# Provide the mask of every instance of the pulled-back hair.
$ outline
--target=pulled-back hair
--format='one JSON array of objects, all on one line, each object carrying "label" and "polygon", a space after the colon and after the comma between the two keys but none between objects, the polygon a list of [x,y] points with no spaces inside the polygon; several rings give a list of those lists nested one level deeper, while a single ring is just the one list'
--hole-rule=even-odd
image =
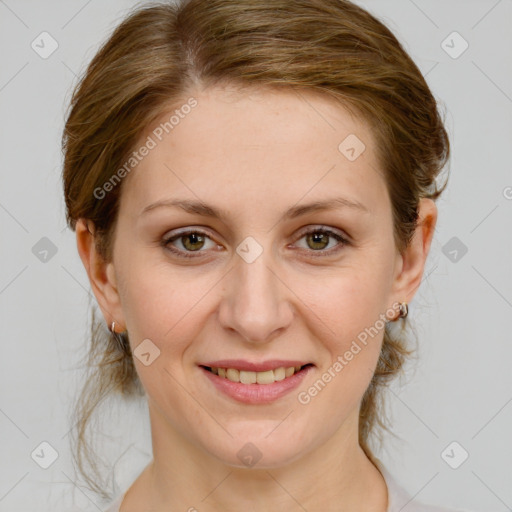
[{"label": "pulled-back hair", "polygon": [[[73,231],[79,217],[94,222],[97,249],[105,261],[111,261],[113,240],[123,182],[99,200],[94,191],[106,183],[131,153],[144,130],[164,112],[185,102],[194,88],[228,84],[240,87],[284,88],[313,91],[327,95],[368,123],[375,139],[379,164],[391,199],[395,246],[401,253],[411,241],[418,219],[418,203],[421,198],[437,199],[448,183],[439,188],[436,179],[449,157],[449,141],[436,101],[419,69],[387,27],[367,11],[346,0],[192,0],[176,3],[153,3],[137,8],[125,18],[95,56],[74,90],[62,140],[64,156],[63,181],[67,223]],[[96,408],[104,397],[118,393],[128,397],[143,394],[129,349],[123,352],[110,332],[98,322],[93,309],[88,364],[91,372],[74,409],[77,431],[75,455],[80,470],[91,488],[106,497],[103,485],[94,478],[95,458],[87,441],[87,427]],[[370,436],[379,427],[387,430],[381,392],[388,382],[398,374],[412,351],[404,334],[407,320],[402,318],[402,331],[392,336],[390,326],[386,326],[381,353],[372,380],[362,399],[359,420],[359,443],[371,459]]]}]

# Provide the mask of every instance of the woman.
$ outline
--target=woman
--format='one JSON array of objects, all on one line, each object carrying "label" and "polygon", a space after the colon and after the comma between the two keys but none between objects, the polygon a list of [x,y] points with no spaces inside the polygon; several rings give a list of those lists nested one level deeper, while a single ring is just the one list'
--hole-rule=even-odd
[{"label": "woman", "polygon": [[78,461],[94,465],[85,441],[86,425],[100,396],[117,390],[127,396],[141,392],[147,396],[154,457],[130,487],[111,504],[110,511],[173,510],[343,510],[372,512],[448,510],[414,503],[369,448],[370,436],[378,426],[386,427],[381,411],[383,387],[400,370],[410,350],[395,327],[406,321],[409,303],[420,286],[437,219],[436,200],[447,185],[437,188],[436,179],[449,157],[449,141],[433,97],[421,73],[390,31],[368,12],[347,1],[335,0],[195,0],[139,8],[123,21],[94,58],[73,96],[63,139],[65,158],[63,178],[68,223],[76,232],[78,250],[110,334],[105,340],[94,325],[90,363],[96,370],[78,404]]}]

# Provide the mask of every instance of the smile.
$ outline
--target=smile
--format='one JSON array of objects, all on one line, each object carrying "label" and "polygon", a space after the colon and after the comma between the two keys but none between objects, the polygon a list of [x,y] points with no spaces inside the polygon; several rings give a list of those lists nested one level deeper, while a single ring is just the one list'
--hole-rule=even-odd
[{"label": "smile", "polygon": [[315,365],[311,364],[292,366],[276,366],[272,369],[268,368],[268,364],[259,366],[267,367],[262,371],[251,370],[247,368],[251,364],[245,364],[246,369],[240,369],[231,367],[198,365],[202,372],[212,386],[211,390],[238,402],[252,405],[272,403],[290,393],[300,385]]},{"label": "smile", "polygon": [[261,371],[246,371],[233,368],[209,367],[205,367],[206,369],[222,378],[225,378],[232,382],[246,384],[259,384],[266,385],[283,380],[292,376],[300,371],[307,366],[312,366],[310,365],[303,365],[305,366],[278,367],[273,370]]}]

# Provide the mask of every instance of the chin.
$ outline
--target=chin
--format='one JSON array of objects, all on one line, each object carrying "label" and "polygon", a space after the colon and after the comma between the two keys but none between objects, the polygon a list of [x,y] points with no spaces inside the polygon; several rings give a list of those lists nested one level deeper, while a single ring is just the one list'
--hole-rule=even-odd
[{"label": "chin", "polygon": [[298,437],[286,435],[286,440],[277,435],[272,439],[272,433],[268,438],[251,436],[235,436],[231,438],[223,445],[218,444],[214,447],[209,447],[210,453],[216,458],[225,464],[232,467],[243,469],[273,469],[285,466],[293,462],[302,456],[304,452],[304,445],[298,445],[295,441],[290,444],[288,444],[291,439],[298,439]]}]

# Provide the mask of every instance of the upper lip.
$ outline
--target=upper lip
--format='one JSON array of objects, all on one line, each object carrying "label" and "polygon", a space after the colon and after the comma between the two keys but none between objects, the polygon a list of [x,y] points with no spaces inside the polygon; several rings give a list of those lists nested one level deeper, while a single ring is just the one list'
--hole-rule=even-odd
[{"label": "upper lip", "polygon": [[270,360],[259,362],[255,362],[239,359],[223,359],[225,360],[220,360],[201,363],[200,366],[223,368],[231,368],[246,371],[250,371],[259,372],[273,370],[282,367],[290,367],[303,366],[311,363],[295,360]]}]

